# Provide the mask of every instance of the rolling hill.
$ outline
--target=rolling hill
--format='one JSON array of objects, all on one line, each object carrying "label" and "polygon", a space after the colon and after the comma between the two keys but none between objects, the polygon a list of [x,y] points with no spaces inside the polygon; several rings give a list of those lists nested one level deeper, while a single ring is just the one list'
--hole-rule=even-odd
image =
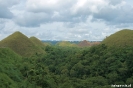
[{"label": "rolling hill", "polygon": [[45,52],[41,52],[43,51],[35,45],[28,37],[21,33],[21,32],[18,31],[10,35],[1,41],[0,42],[0,47],[8,47],[12,49],[14,51],[20,55],[25,57],[29,57],[33,55],[38,54],[44,53]]},{"label": "rolling hill", "polygon": [[117,46],[121,47],[128,46],[133,46],[133,30],[128,29],[125,29],[121,30],[111,35],[102,41],[101,43],[109,46]]}]

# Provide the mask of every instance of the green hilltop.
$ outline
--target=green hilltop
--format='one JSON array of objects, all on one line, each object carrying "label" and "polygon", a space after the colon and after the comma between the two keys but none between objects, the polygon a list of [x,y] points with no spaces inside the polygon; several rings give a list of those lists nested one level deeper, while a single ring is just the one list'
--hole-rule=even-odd
[{"label": "green hilltop", "polygon": [[102,43],[103,44],[110,46],[117,46],[121,47],[128,46],[133,46],[133,30],[128,29],[125,29],[121,30],[113,34],[108,37],[105,37],[107,38],[103,40]]},{"label": "green hilltop", "polygon": [[1,41],[0,42],[0,47],[9,47],[10,48],[20,55],[25,57],[29,57],[33,55],[38,54],[44,53],[45,52],[41,52],[43,51],[35,45],[28,37],[21,33],[21,32],[18,31],[10,35]]}]

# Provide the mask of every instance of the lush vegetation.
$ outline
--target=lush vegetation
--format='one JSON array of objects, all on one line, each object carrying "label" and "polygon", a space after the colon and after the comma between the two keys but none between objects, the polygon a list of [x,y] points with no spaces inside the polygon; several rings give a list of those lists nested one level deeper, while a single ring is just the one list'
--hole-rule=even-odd
[{"label": "lush vegetation", "polygon": [[[25,57],[26,56],[21,55],[11,48],[3,47],[0,48],[0,88],[111,88],[112,83],[113,84],[121,84],[123,85],[128,84],[126,85],[132,84],[133,87],[133,46],[120,47],[116,46],[108,46],[104,44],[100,44],[95,46],[82,48],[69,46],[49,45],[43,47],[41,43],[40,45],[37,43],[34,45],[45,52],[44,54],[40,54],[36,53],[34,55]],[[36,38],[34,38],[30,40],[35,43],[35,40],[39,42]]]},{"label": "lush vegetation", "polygon": [[36,57],[26,58],[21,57],[9,49],[7,48],[0,48],[0,79],[0,87],[3,88],[56,88],[110,88],[112,83],[113,84],[129,84],[133,83],[133,47],[113,48],[109,48],[105,45],[100,45],[96,46],[92,46],[94,47],[84,49],[72,47],[50,46],[46,46],[45,49],[46,54],[44,55],[37,55]]}]

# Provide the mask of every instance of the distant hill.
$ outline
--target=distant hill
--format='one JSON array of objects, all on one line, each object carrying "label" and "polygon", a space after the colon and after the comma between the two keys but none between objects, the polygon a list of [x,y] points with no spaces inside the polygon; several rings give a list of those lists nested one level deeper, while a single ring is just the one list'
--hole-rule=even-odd
[{"label": "distant hill", "polygon": [[17,53],[22,56],[29,57],[36,54],[40,54],[43,53],[41,49],[40,51],[40,47],[39,49],[28,37],[21,33],[21,32],[18,31],[10,35],[6,38],[1,41],[0,42],[0,47],[8,47],[15,51]]},{"label": "distant hill", "polygon": [[90,42],[86,40],[84,40],[80,42],[77,44],[79,47],[88,47],[96,45],[99,45],[101,43],[97,41]]},{"label": "distant hill", "polygon": [[86,40],[82,40],[84,41],[79,42],[78,46],[80,47],[84,47],[91,46],[91,43]]},{"label": "distant hill", "polygon": [[[45,45],[45,43],[54,45],[60,42],[62,42],[62,40],[40,40],[44,43]],[[76,44],[77,44],[81,41],[68,41],[68,42]]]},{"label": "distant hill", "polygon": [[77,45],[73,43],[71,43],[68,41],[62,41],[60,42],[59,42],[55,45],[62,46],[66,46],[73,47],[77,47]]},{"label": "distant hill", "polygon": [[109,46],[121,46],[119,47],[128,46],[133,46],[133,30],[128,29],[124,29],[122,30],[121,30],[111,35],[102,41],[102,44],[105,44]]}]

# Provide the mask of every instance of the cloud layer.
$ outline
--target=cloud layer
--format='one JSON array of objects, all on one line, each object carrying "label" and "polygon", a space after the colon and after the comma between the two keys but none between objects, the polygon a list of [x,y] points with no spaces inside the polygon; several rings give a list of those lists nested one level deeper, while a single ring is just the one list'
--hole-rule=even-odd
[{"label": "cloud layer", "polygon": [[98,41],[102,40],[107,36],[117,31],[125,28],[129,28],[132,29],[133,21],[133,7],[131,4],[133,1],[131,0],[79,0],[69,0],[65,1],[61,0],[14,0],[8,1],[10,0],[3,0],[5,1],[0,0],[0,39],[2,39],[15,31],[20,31],[27,35],[28,36],[35,36],[41,39],[48,40],[83,40],[85,39],[91,41]]}]

